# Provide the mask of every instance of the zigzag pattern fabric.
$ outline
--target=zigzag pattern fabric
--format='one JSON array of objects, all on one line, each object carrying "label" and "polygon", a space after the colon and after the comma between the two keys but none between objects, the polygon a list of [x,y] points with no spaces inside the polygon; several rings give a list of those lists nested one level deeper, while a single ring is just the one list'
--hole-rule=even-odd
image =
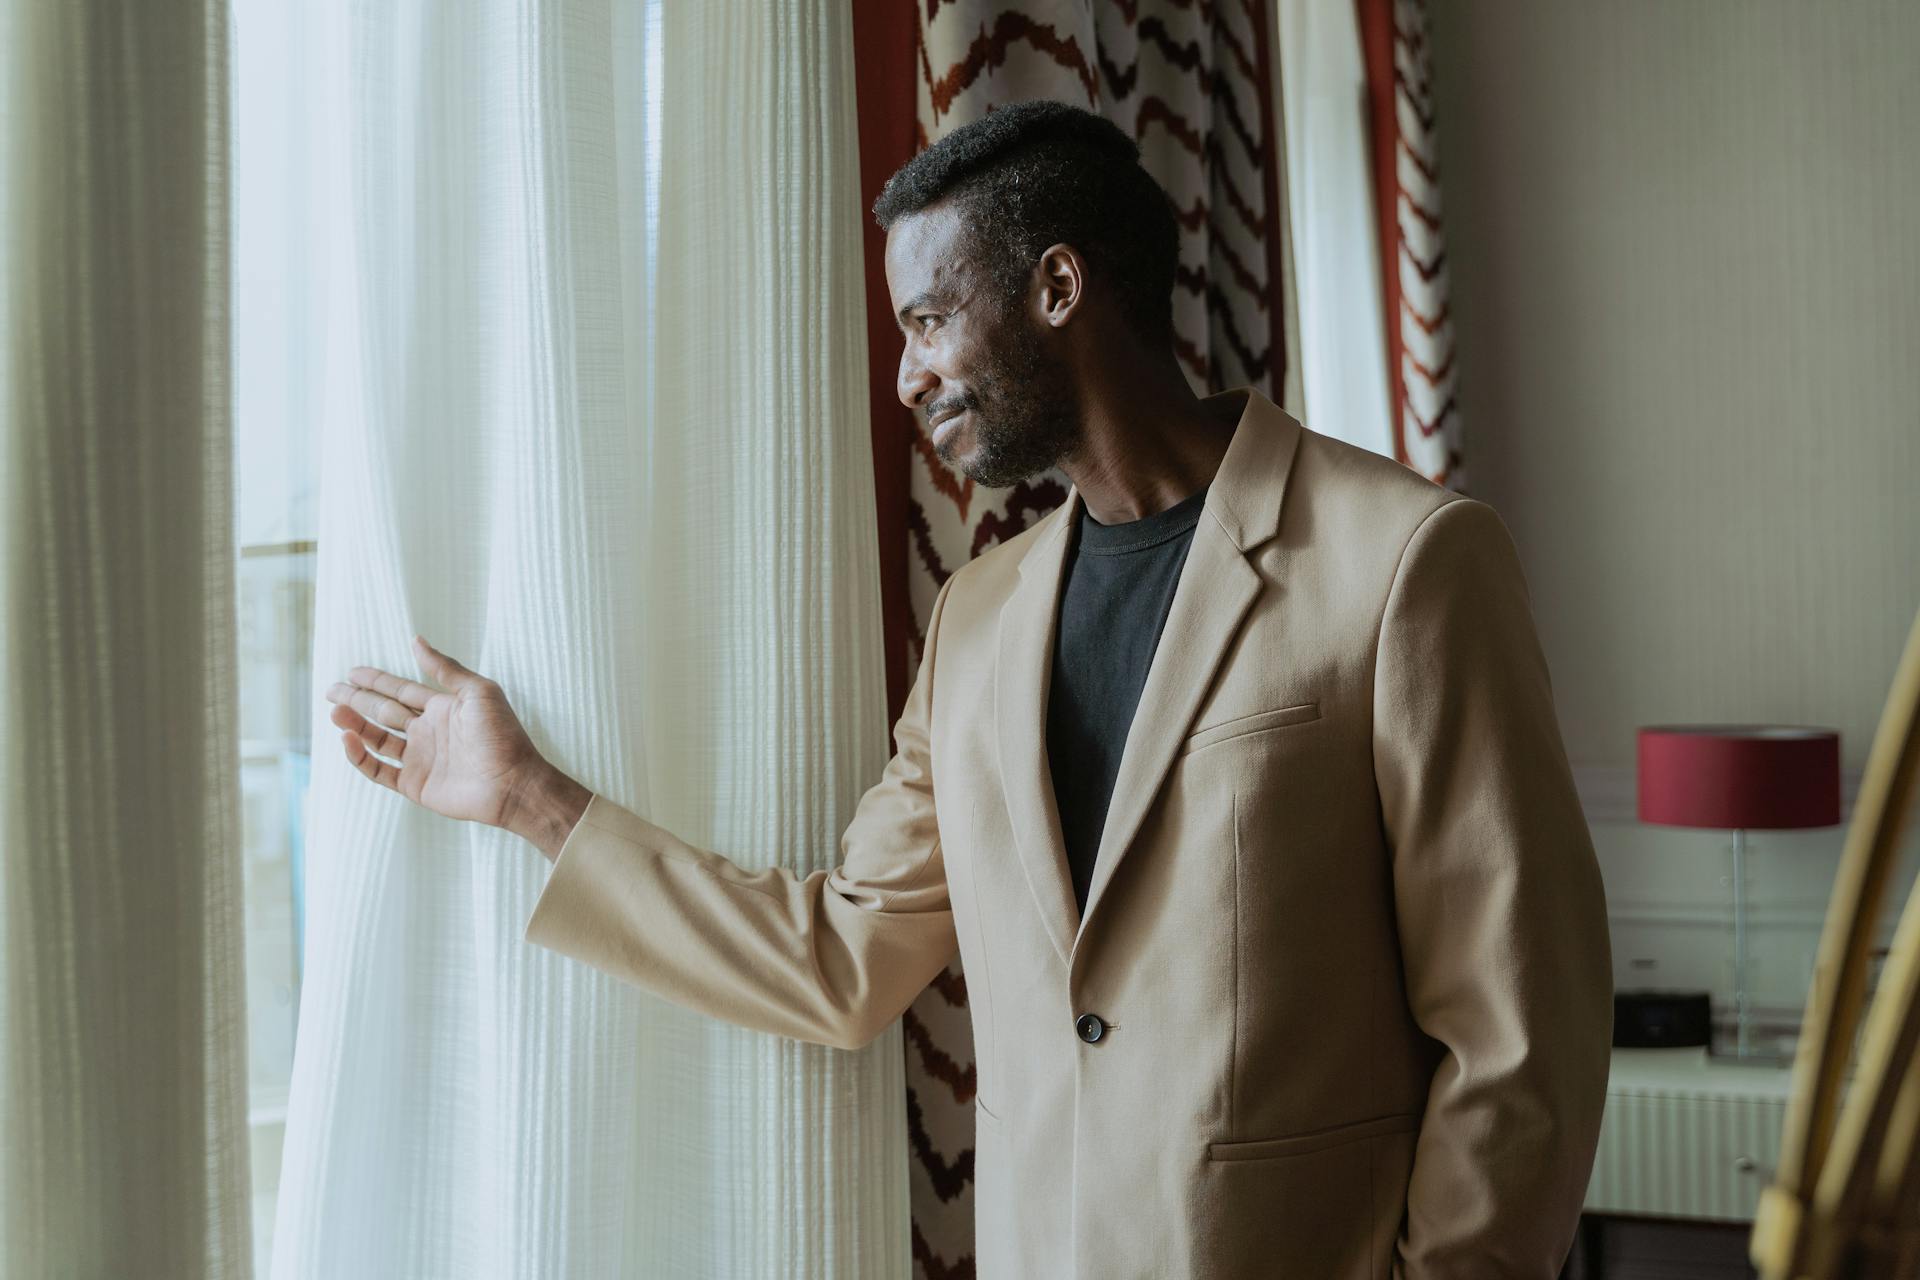
[{"label": "zigzag pattern fabric", "polygon": [[1390,368],[1395,372],[1392,394],[1395,457],[1435,482],[1464,491],[1466,480],[1461,418],[1455,395],[1454,339],[1443,228],[1426,0],[1358,0],[1372,114],[1374,165]]},{"label": "zigzag pattern fabric", "polygon": [[[1269,13],[1263,5],[1229,0],[1120,0],[1091,6],[1066,0],[928,0],[920,15],[918,119],[920,147],[1008,102],[1050,97],[1095,109],[1135,136],[1146,167],[1172,196],[1180,217],[1182,252],[1174,305],[1177,353],[1196,393],[1251,384],[1271,396],[1281,384],[1287,359],[1281,308],[1281,223],[1269,64]],[[975,1072],[964,976],[956,967],[940,976],[905,1015],[915,1273],[926,1280],[956,1280],[973,1275],[973,1107]],[[950,573],[994,543],[1014,536],[1065,500],[1068,482],[1055,472],[1005,490],[983,491],[940,461],[922,432],[915,432],[908,521],[915,661],[933,598]]]}]

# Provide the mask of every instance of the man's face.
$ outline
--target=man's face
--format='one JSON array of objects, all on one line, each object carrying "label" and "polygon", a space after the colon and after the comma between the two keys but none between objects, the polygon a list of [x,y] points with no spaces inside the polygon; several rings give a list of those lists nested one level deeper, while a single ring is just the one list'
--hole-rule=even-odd
[{"label": "man's face", "polygon": [[1003,300],[991,282],[965,258],[960,218],[944,202],[896,222],[889,231],[885,259],[890,294],[905,341],[896,385],[900,400],[918,413],[940,458],[984,487],[1006,487],[1056,465],[1080,440],[1080,408],[1071,370],[1049,340],[1056,335],[1027,310],[1028,296]]}]

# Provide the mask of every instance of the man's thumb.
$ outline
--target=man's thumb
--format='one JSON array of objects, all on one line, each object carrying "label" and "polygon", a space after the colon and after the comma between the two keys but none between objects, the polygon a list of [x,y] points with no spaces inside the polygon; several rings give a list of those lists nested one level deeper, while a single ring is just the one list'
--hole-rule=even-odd
[{"label": "man's thumb", "polygon": [[434,648],[417,633],[414,637],[415,648],[420,652],[423,669],[448,688],[456,688],[479,679],[478,675],[447,655]]}]

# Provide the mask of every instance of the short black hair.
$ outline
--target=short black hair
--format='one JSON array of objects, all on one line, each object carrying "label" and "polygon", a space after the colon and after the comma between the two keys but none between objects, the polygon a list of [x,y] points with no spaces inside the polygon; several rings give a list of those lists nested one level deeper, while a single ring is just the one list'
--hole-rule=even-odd
[{"label": "short black hair", "polygon": [[1164,190],[1140,164],[1137,142],[1105,118],[1061,101],[1037,100],[1004,105],[949,134],[911,159],[887,180],[872,209],[881,229],[952,196],[967,229],[966,246],[971,257],[1010,301],[1027,284],[1041,252],[1057,242],[1071,245],[1087,260],[1091,273],[1113,284],[1120,308],[1142,338],[1160,342],[1172,338],[1172,296],[1180,250],[1176,208]]}]

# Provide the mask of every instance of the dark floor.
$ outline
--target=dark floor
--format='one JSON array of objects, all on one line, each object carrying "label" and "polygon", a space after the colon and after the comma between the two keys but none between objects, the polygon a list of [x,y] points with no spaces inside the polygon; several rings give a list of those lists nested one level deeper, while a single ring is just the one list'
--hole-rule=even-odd
[{"label": "dark floor", "polygon": [[1632,1218],[1589,1216],[1585,1217],[1561,1280],[1749,1280],[1757,1275],[1746,1256],[1751,1225],[1673,1222]]}]

